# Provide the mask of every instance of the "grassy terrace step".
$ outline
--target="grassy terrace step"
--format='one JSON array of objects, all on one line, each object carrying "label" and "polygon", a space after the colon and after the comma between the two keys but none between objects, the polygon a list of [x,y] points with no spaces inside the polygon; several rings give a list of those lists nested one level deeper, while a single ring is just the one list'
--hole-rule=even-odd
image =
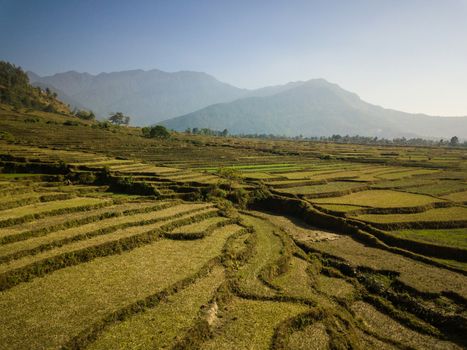
[{"label": "grassy terrace step", "polygon": [[170,176],[166,177],[171,179],[169,180],[176,181],[195,181],[196,179],[205,178],[209,179],[220,178],[216,175],[205,173],[200,173],[194,172],[192,173],[178,175]]},{"label": "grassy terrace step", "polygon": [[186,171],[182,170],[180,171],[170,175],[166,175],[165,178],[169,178],[172,180],[178,180],[186,178],[191,178],[204,176],[208,175],[206,173],[198,172]]},{"label": "grassy terrace step", "polygon": [[390,190],[372,190],[368,191],[357,192],[334,198],[317,198],[312,200],[313,203],[322,204],[333,204],[352,205],[382,208],[395,208],[402,207],[421,206],[441,201],[442,200],[428,196],[402,192]]},{"label": "grassy terrace step", "polygon": [[53,232],[46,235],[0,246],[0,261],[1,263],[16,259],[28,255],[32,255],[80,240],[88,239],[95,236],[104,235],[123,229],[138,226],[144,226],[184,213],[194,213],[197,211],[206,209],[208,206],[202,205],[167,203],[162,203],[125,212],[120,215],[72,228]]},{"label": "grassy terrace step", "polygon": [[236,222],[234,220],[230,220],[223,217],[214,216],[201,221],[186,225],[178,227],[166,234],[165,237],[169,238],[178,239],[198,239],[202,238],[211,233],[216,229],[227,224]]},{"label": "grassy terrace step", "polygon": [[461,192],[457,192],[446,195],[445,194],[442,198],[456,202],[467,204],[467,191],[463,191]]},{"label": "grassy terrace step", "polygon": [[49,190],[53,191],[54,190],[67,193],[85,194],[89,194],[94,195],[108,190],[108,186],[103,186],[81,185],[64,185],[60,183],[55,186],[44,187],[41,189],[45,190]]},{"label": "grassy terrace step", "polygon": [[328,349],[330,340],[328,335],[326,329],[325,325],[321,322],[316,322],[306,327],[302,330],[297,331],[292,333],[289,337],[287,344],[288,348],[296,350],[321,350]]},{"label": "grassy terrace step", "polygon": [[467,227],[467,207],[450,207],[448,208],[440,208],[428,210],[420,213],[408,214],[370,214],[358,215],[353,218],[370,223],[373,226],[384,230],[411,229],[431,229],[438,228],[442,229],[453,228],[462,228]]},{"label": "grassy terrace step", "polygon": [[244,266],[240,267],[236,275],[238,281],[238,285],[242,292],[254,295],[267,296],[272,296],[277,292],[264,284],[259,278],[259,276],[265,267],[276,262],[281,256],[281,251],[283,247],[282,243],[279,237],[274,234],[275,227],[271,224],[264,220],[250,216],[242,215],[245,224],[253,226],[255,230],[254,237],[255,237],[254,254]]},{"label": "grassy terrace step", "polygon": [[269,180],[265,181],[265,184],[272,187],[276,189],[283,189],[309,186],[326,184],[325,180],[316,181],[303,179],[289,180],[279,179],[281,180],[277,180],[271,181]]},{"label": "grassy terrace step", "polygon": [[160,292],[181,280],[194,275],[209,261],[220,254],[227,238],[239,229],[235,224],[222,228],[205,239],[193,241],[160,240],[125,253],[97,259],[87,263],[61,270],[47,276],[16,287],[2,293],[0,301],[0,310],[2,322],[0,329],[0,337],[10,349],[39,348],[57,348],[69,342],[76,336],[85,331],[94,332],[94,326],[100,329],[108,323],[117,320],[111,316],[125,310],[132,305],[141,305],[127,311],[126,316],[144,309],[144,305],[155,306]]},{"label": "grassy terrace step", "polygon": [[284,180],[284,177],[277,175],[259,172],[249,172],[247,173],[242,173],[241,176],[246,179],[260,180],[269,181],[275,181]]},{"label": "grassy terrace step", "polygon": [[366,209],[362,206],[353,205],[341,204],[323,204],[319,203],[319,206],[314,200],[313,202],[314,206],[320,210],[321,211],[332,214],[333,215],[344,216],[343,213],[345,213],[361,209]]},{"label": "grassy terrace step", "polygon": [[41,174],[21,173],[0,173],[0,179],[16,180],[20,180],[23,181],[27,180],[34,181],[40,181],[43,175]]},{"label": "grassy terrace step", "polygon": [[202,306],[206,309],[216,290],[224,278],[224,272],[222,268],[216,266],[210,274],[175,294],[170,296],[154,307],[132,317],[122,322],[111,326],[103,332],[95,342],[86,349],[92,350],[105,349],[156,349],[171,348],[180,341],[189,333],[199,315]]},{"label": "grassy terrace step", "polygon": [[111,170],[114,171],[121,173],[135,174],[142,175],[146,174],[149,175],[149,174],[154,175],[160,175],[177,171],[177,169],[173,168],[160,167],[146,164],[147,165],[141,166],[137,166],[114,169],[113,167]]},{"label": "grassy terrace step", "polygon": [[405,238],[439,245],[444,246],[448,246],[462,248],[467,250],[467,228],[460,228],[456,229],[420,229],[393,231],[391,233],[397,236]]},{"label": "grassy terrace step", "polygon": [[361,207],[354,205],[325,204],[320,204],[314,203],[314,206],[327,213],[340,216],[353,217],[360,215],[373,214],[407,214],[420,213],[437,208],[445,208],[458,206],[459,205],[453,202],[441,201],[443,202],[434,202],[429,204],[404,207]]},{"label": "grassy terrace step", "polygon": [[409,187],[404,188],[404,191],[431,195],[436,196],[440,196],[447,195],[451,193],[462,192],[467,190],[467,184],[462,182],[456,181],[441,181],[436,183],[423,186]]},{"label": "grassy terrace step", "polygon": [[463,348],[451,342],[439,340],[430,336],[424,335],[407,328],[391,318],[379,311],[371,305],[362,301],[358,301],[352,305],[351,309],[355,314],[357,320],[361,322],[366,330],[371,334],[377,335],[377,338],[382,339],[397,346],[397,348],[411,348],[420,349],[424,348],[429,349],[457,349],[459,350]]},{"label": "grassy terrace step", "polygon": [[308,264],[306,261],[292,256],[289,263],[288,270],[284,273],[275,278],[271,283],[279,287],[282,291],[286,295],[298,298],[316,299],[317,295],[312,289],[312,280],[307,272]]},{"label": "grassy terrace step", "polygon": [[124,160],[112,159],[108,158],[110,159],[97,159],[93,161],[85,161],[75,162],[77,163],[70,162],[69,164],[74,167],[79,167],[81,166],[101,168],[101,167],[117,165],[122,165],[133,164],[134,162],[130,160]]},{"label": "grassy terrace step", "polygon": [[[317,171],[309,171],[303,170],[301,171],[296,171],[284,172],[277,174],[273,174],[277,177],[281,176],[282,178],[291,180],[295,180],[300,179],[300,180],[307,179],[311,179],[318,180],[313,177],[317,175]],[[336,172],[335,170],[329,170],[328,173],[333,174],[337,173]]]},{"label": "grassy terrace step", "polygon": [[161,235],[170,230],[181,225],[203,219],[207,216],[211,216],[215,214],[217,210],[210,208],[206,208],[196,212],[189,211],[178,214],[172,214],[153,219],[151,224],[131,227],[118,230],[109,234],[105,234],[95,235],[88,239],[82,240],[85,236],[78,240],[64,241],[69,244],[61,245],[59,244],[34,255],[29,255],[4,263],[0,264],[0,287],[16,281],[22,281],[16,276],[21,276],[26,279],[60,268],[86,261],[100,256],[104,256],[121,252],[127,250],[133,249],[138,246],[149,243],[160,238]]},{"label": "grassy terrace step", "polygon": [[330,193],[350,190],[355,188],[362,187],[362,184],[357,182],[343,181],[334,181],[328,182],[316,181],[315,184],[299,186],[293,187],[295,186],[283,188],[280,185],[277,189],[278,191],[296,194],[311,195],[325,193]]},{"label": "grassy terrace step", "polygon": [[152,166],[148,164],[138,163],[128,163],[130,164],[118,165],[114,165],[110,166],[110,170],[122,172],[135,170],[136,171],[140,170],[144,170]]},{"label": "grassy terrace step", "polygon": [[106,202],[109,205],[89,211],[82,211],[67,213],[61,215],[41,218],[34,221],[29,221],[6,227],[0,229],[0,245],[27,239],[33,237],[41,236],[57,230],[61,230],[86,224],[111,217],[143,211],[154,206],[154,202],[131,202],[121,201],[118,205],[111,202]]},{"label": "grassy terrace step", "polygon": [[64,213],[76,211],[83,211],[95,209],[109,204],[110,201],[96,198],[77,197],[67,200],[42,203],[25,206],[0,212],[0,227],[10,226],[19,223],[35,220],[39,218],[50,216],[60,215]]},{"label": "grassy terrace step", "polygon": [[15,187],[11,186],[7,186],[3,187],[0,191],[0,201],[5,201],[10,200],[14,195],[14,197],[22,195],[29,195],[33,193],[37,189],[33,186],[25,186],[19,185]]},{"label": "grassy terrace step", "polygon": [[422,175],[433,174],[439,172],[439,170],[422,169],[418,169],[416,170],[408,170],[396,172],[392,172],[379,175],[378,176],[379,178],[384,179],[397,179],[406,177],[410,177],[416,175]]},{"label": "grassy terrace step", "polygon": [[415,177],[407,179],[391,180],[380,181],[370,186],[374,189],[396,189],[410,187],[415,187],[427,185],[431,184],[436,183],[436,179],[427,178],[423,177]]},{"label": "grassy terrace step", "polygon": [[40,183],[36,182],[29,182],[23,181],[19,182],[9,181],[8,182],[0,183],[0,198],[5,199],[11,196],[34,192]]},{"label": "grassy terrace step", "polygon": [[37,187],[39,188],[32,188],[27,192],[22,193],[5,195],[6,196],[0,196],[0,210],[9,209],[8,206],[14,203],[18,203],[20,205],[23,200],[26,203],[23,205],[32,204],[27,201],[39,201],[39,197],[45,195],[50,194],[52,195],[61,193],[60,192],[51,190],[49,191],[45,188]]},{"label": "grassy terrace step", "polygon": [[0,211],[19,207],[36,203],[47,202],[55,200],[61,200],[70,199],[73,197],[72,194],[68,193],[52,192],[54,191],[47,192],[41,191],[43,192],[32,192],[14,195],[9,196],[6,198],[0,198]]},{"label": "grassy terrace step", "polygon": [[353,285],[341,278],[331,277],[321,274],[317,278],[317,288],[319,292],[324,294],[329,297],[334,298],[338,298],[341,300],[352,301],[356,296],[355,289]]},{"label": "grassy terrace step", "polygon": [[303,305],[282,302],[243,300],[235,297],[220,313],[223,324],[218,334],[203,344],[202,349],[252,349],[265,350],[270,348],[275,329],[281,322],[304,312],[309,308]]},{"label": "grassy terrace step", "polygon": [[175,181],[183,183],[192,183],[196,185],[197,184],[215,184],[219,183],[220,179],[221,178],[214,176],[210,176],[209,175],[205,176],[192,178],[185,178],[182,180],[175,180]]},{"label": "grassy terrace step", "polygon": [[[253,173],[257,173],[258,171],[262,171],[273,174],[281,174],[281,176],[284,172],[295,171],[300,171],[304,169],[302,166],[289,166],[285,167],[281,166],[269,166],[265,167],[258,168],[238,169],[244,174]],[[207,170],[208,172],[212,172],[212,173],[216,172],[218,168],[211,170]]]}]

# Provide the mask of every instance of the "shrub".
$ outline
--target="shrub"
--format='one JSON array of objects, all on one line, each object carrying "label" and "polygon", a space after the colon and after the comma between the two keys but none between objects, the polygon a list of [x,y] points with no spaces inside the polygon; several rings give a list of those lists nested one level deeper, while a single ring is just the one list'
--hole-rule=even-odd
[{"label": "shrub", "polygon": [[241,188],[237,188],[229,193],[228,198],[230,200],[241,208],[246,208],[247,204],[249,201],[249,194],[245,189]]},{"label": "shrub", "polygon": [[249,203],[253,203],[257,201],[263,201],[271,197],[271,193],[267,187],[263,184],[261,183],[255,190],[250,193],[249,198]]},{"label": "shrub", "polygon": [[213,200],[217,198],[226,198],[227,196],[227,192],[219,187],[218,185],[212,185],[207,189],[206,194],[205,196],[207,200]]},{"label": "shrub", "polygon": [[91,172],[84,172],[79,174],[78,179],[79,183],[84,184],[93,184],[96,180],[96,176]]},{"label": "shrub", "polygon": [[109,121],[100,121],[95,125],[92,126],[95,128],[108,129],[112,126],[111,125]]}]

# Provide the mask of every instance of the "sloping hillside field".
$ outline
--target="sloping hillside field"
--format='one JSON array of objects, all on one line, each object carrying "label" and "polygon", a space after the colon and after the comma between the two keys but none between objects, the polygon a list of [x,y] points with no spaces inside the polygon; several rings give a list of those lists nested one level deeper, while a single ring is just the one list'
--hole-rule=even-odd
[{"label": "sloping hillside field", "polygon": [[0,230],[0,349],[395,349],[464,349],[467,345],[467,155],[465,150],[453,148],[377,147],[292,141],[274,141],[176,134],[166,140],[144,138],[137,127],[100,127],[94,122],[65,123],[68,117],[47,113],[1,109],[0,114]]}]

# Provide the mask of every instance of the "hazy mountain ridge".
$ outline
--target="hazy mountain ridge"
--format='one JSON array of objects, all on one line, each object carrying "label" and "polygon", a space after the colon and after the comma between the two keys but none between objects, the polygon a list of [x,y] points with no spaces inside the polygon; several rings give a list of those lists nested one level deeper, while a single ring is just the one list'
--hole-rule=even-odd
[{"label": "hazy mountain ridge", "polygon": [[107,117],[109,113],[119,111],[132,115],[132,123],[138,125],[144,125],[188,113],[215,103],[230,101],[245,96],[248,90],[240,89],[217,80],[213,77],[205,73],[185,71],[169,73],[158,70],[145,71],[141,70],[126,71],[94,75],[72,71],[56,74],[52,76],[42,77],[28,71],[32,84],[48,86],[61,92],[64,101],[74,106],[78,104],[92,110],[100,117]]},{"label": "hazy mountain ridge", "polygon": [[419,114],[411,114],[383,108],[363,101],[358,96],[322,79],[314,79],[269,96],[251,97],[239,99],[232,102],[213,105],[192,113],[162,122],[165,126],[178,130],[195,127],[202,128],[206,127],[220,130],[227,128],[232,134],[271,134],[291,136],[301,135],[306,136],[328,136],[333,134],[374,136],[391,138],[396,137],[449,137],[455,135],[467,139],[467,117],[435,117]]},{"label": "hazy mountain ridge", "polygon": [[252,133],[294,136],[328,136],[333,134],[387,137],[449,137],[456,135],[462,138],[467,138],[467,118],[449,117],[432,117],[421,114],[411,114],[383,108],[363,101],[359,96],[323,79],[291,82],[283,85],[271,86],[253,90],[241,89],[219,81],[206,73],[187,71],[169,73],[155,69],[150,71],[134,70],[94,75],[72,71],[44,77],[28,72],[32,84],[48,88],[57,93],[59,98],[70,105],[93,110],[98,117],[105,118],[112,112],[120,111],[132,116],[132,125],[146,125],[158,123],[177,130],[196,127],[222,130],[226,128],[232,133]]}]

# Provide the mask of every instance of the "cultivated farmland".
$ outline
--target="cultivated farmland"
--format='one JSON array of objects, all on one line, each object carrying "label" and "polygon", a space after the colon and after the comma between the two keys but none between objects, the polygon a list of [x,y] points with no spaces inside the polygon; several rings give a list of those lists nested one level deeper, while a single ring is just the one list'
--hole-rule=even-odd
[{"label": "cultivated farmland", "polygon": [[[18,111],[0,108],[0,128],[14,137],[0,143],[0,349],[438,349],[465,349],[467,293],[467,210],[465,206],[467,187],[465,151],[456,148],[376,147],[287,140],[267,140],[175,134],[169,139],[158,140],[141,137],[141,129],[128,127],[102,128],[91,122],[63,125],[70,118],[44,112]],[[32,115],[37,121],[24,127]]]}]

